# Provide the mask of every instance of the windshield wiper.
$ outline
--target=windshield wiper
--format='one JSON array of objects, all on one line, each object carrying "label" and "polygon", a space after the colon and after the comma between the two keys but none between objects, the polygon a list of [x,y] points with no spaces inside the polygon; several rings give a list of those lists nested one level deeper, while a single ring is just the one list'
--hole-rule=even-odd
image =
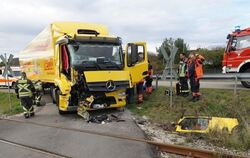
[{"label": "windshield wiper", "polygon": [[113,67],[119,69],[121,69],[121,66],[109,60],[110,61],[104,61],[107,63],[112,64],[107,66],[108,67]]},{"label": "windshield wiper", "polygon": [[83,61],[82,63],[85,68],[96,68],[100,70],[102,69],[100,65],[94,61]]}]

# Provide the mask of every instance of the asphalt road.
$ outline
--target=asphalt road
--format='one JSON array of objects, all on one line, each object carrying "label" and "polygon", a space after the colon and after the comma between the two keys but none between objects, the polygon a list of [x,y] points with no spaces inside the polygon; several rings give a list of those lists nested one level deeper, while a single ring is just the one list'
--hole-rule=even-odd
[{"label": "asphalt road", "polygon": [[[19,143],[44,149],[65,155],[70,157],[79,158],[88,157],[101,158],[105,157],[114,158],[140,158],[156,157],[153,150],[148,144],[132,141],[121,140],[121,139],[82,133],[52,128],[48,127],[44,127],[28,124],[22,124],[0,120],[0,138]],[[129,111],[121,112],[114,110],[103,110],[90,113],[93,115],[98,115],[104,113],[113,113],[121,116],[126,122],[114,122],[103,124],[87,123],[75,114],[59,115],[56,107],[53,103],[49,103],[45,106],[37,108],[36,116],[30,119],[24,119],[22,115],[13,116],[12,119],[22,120],[35,122],[52,125],[56,125],[65,127],[95,131],[136,137],[139,138],[145,138],[144,134],[134,122]],[[46,155],[42,155],[34,151],[19,148],[8,144],[4,144],[0,142],[0,157],[16,157],[20,158],[35,157],[46,157],[50,158],[52,156]],[[50,100],[49,98],[44,100]]]}]

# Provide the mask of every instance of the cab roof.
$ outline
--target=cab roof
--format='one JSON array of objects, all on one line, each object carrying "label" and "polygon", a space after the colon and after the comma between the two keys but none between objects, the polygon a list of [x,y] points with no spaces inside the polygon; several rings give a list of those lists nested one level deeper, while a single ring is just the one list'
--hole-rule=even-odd
[{"label": "cab roof", "polygon": [[250,27],[248,28],[246,28],[239,31],[235,31],[231,34],[234,36],[243,36],[250,35]]},{"label": "cab roof", "polygon": [[99,35],[106,36],[108,35],[108,30],[106,26],[101,24],[92,23],[78,22],[53,22],[51,25],[52,30],[53,30],[60,33],[74,35],[80,33],[77,31],[82,30],[87,30],[96,31]]}]

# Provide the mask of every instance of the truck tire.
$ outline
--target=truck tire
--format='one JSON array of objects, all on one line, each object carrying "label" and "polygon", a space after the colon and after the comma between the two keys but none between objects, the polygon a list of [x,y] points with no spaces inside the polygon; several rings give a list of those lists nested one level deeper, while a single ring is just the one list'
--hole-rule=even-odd
[{"label": "truck tire", "polygon": [[56,106],[60,107],[59,106],[59,100],[60,90],[56,90],[56,104],[55,102]]},{"label": "truck tire", "polygon": [[134,103],[134,98],[135,96],[134,91],[134,87],[132,88],[128,88],[126,94],[127,92],[127,96],[126,100],[127,104],[131,104]]},{"label": "truck tire", "polygon": [[59,99],[60,91],[61,90],[57,89],[55,91],[55,103],[58,108],[58,111],[60,115],[66,114],[66,111],[63,111],[59,109],[60,100]]},{"label": "truck tire", "polygon": [[[250,88],[250,81],[241,81],[241,84],[246,88]],[[242,72],[249,73],[250,73],[250,69],[246,69],[245,71]]]},{"label": "truck tire", "polygon": [[56,93],[55,95],[56,91],[56,89],[53,85],[51,86],[50,87],[50,93],[52,100],[53,104],[56,104]]}]

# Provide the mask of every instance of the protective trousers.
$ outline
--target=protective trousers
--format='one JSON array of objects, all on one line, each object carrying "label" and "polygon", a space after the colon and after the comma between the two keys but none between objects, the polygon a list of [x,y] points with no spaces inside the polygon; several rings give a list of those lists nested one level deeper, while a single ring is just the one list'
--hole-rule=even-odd
[{"label": "protective trousers", "polygon": [[153,89],[152,85],[153,79],[152,78],[148,76],[146,79],[146,84],[145,82],[146,88],[146,92],[147,94],[151,94]]},{"label": "protective trousers", "polygon": [[21,102],[21,106],[22,105],[25,112],[24,111],[24,116],[27,118],[33,115],[34,115],[34,109],[32,105],[33,103],[32,97],[22,97],[24,98],[20,98]]},{"label": "protective trousers", "polygon": [[188,82],[187,77],[181,77],[179,78],[180,82],[180,93],[183,94],[188,94],[189,93]]},{"label": "protective trousers", "polygon": [[192,95],[194,97],[199,97],[201,95],[199,91],[200,86],[199,79],[197,79],[193,76],[191,77],[190,78],[190,83]]}]

